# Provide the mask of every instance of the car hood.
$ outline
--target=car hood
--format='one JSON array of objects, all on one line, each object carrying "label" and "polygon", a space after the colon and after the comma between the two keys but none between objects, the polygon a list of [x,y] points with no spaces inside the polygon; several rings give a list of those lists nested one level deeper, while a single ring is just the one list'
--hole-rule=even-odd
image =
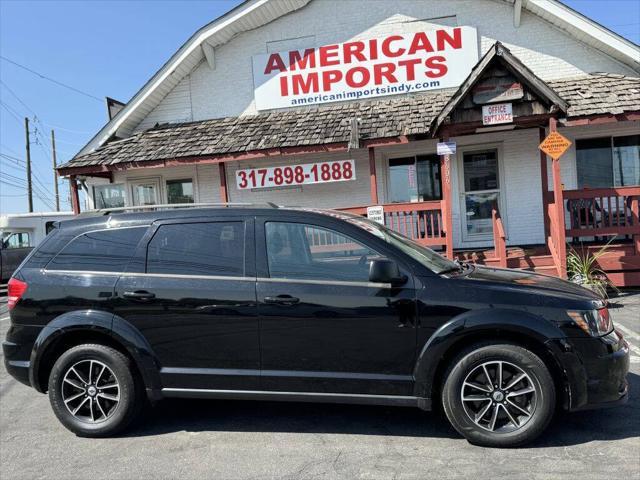
[{"label": "car hood", "polygon": [[547,293],[555,296],[559,295],[579,300],[596,301],[602,301],[601,297],[590,290],[568,281],[559,278],[524,270],[495,268],[480,266],[474,266],[473,269],[466,274],[459,277],[469,281],[475,281],[522,291],[534,291],[539,294]]}]

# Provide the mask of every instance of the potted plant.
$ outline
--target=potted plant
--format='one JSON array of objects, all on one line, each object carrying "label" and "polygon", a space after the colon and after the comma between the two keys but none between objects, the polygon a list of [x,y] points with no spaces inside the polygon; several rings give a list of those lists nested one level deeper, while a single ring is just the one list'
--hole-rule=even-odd
[{"label": "potted plant", "polygon": [[580,251],[570,246],[570,251],[567,256],[567,272],[569,280],[593,291],[604,298],[609,297],[607,292],[609,288],[616,290],[609,280],[604,272],[599,268],[598,261],[607,251],[611,242],[616,237],[611,237],[613,238],[593,254],[581,244]]}]

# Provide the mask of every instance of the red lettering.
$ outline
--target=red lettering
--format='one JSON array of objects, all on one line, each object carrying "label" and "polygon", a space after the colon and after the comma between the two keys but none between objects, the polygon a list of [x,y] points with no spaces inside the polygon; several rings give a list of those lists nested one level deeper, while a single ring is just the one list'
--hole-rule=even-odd
[{"label": "red lettering", "polygon": [[289,95],[287,77],[285,76],[281,76],[279,80],[280,84],[281,96],[287,96]]},{"label": "red lettering", "polygon": [[378,58],[378,54],[377,39],[373,39],[369,40],[369,54],[370,60],[375,60]]},{"label": "red lettering", "polygon": [[430,78],[438,78],[444,76],[448,72],[448,68],[446,65],[446,58],[443,56],[434,56],[426,59],[425,64],[431,71],[426,71],[425,75]]},{"label": "red lettering", "polygon": [[408,52],[409,55],[414,55],[418,50],[423,50],[426,52],[433,52],[434,50],[425,32],[418,32],[414,37]]},{"label": "red lettering", "polygon": [[330,90],[333,83],[336,83],[342,80],[342,72],[338,70],[327,70],[322,72],[322,86],[323,86],[322,90],[326,92]]},{"label": "red lettering", "polygon": [[323,46],[319,48],[319,62],[321,67],[336,65],[340,63],[340,60],[336,57],[338,57],[338,45],[329,45],[327,46]]},{"label": "red lettering", "polygon": [[312,49],[305,49],[302,57],[299,51],[289,51],[289,60],[290,70],[302,70],[308,68],[314,68],[316,65],[315,49],[311,48]]},{"label": "red lettering", "polygon": [[398,62],[398,65],[405,68],[406,75],[407,81],[411,81],[415,80],[415,67],[421,63],[421,59],[417,58],[419,59],[402,60]]},{"label": "red lettering", "polygon": [[440,30],[436,31],[437,45],[437,50],[442,52],[445,48],[445,43],[447,43],[454,49],[458,49],[462,48],[462,40],[461,29],[462,28],[458,27],[453,29],[453,36],[449,35],[449,33],[445,30]]},{"label": "red lettering", "polygon": [[352,62],[352,57],[355,57],[356,61],[360,61],[362,62],[366,61],[366,57],[363,53],[365,46],[364,42],[358,42],[353,42],[345,43],[343,47],[344,49],[344,63],[348,64]]},{"label": "red lettering", "polygon": [[282,59],[278,53],[272,53],[267,61],[267,65],[264,74],[266,75],[270,74],[274,70],[278,70],[281,72],[286,72],[286,68],[284,63]]},{"label": "red lettering", "polygon": [[[345,80],[348,86],[354,88],[359,88],[365,86],[370,80],[370,72],[367,68],[363,67],[355,67],[348,70],[346,74]],[[354,77],[358,72],[361,76],[361,81],[356,81]]]},{"label": "red lettering", "polygon": [[292,76],[292,91],[295,96],[301,93],[307,94],[311,92],[316,93],[319,91],[318,85],[318,80],[319,80],[317,72],[313,72],[306,75],[297,74]]},{"label": "red lettering", "polygon": [[382,84],[383,78],[389,83],[397,83],[397,78],[393,75],[396,69],[396,65],[392,63],[383,63],[374,65],[374,81],[376,85]]},{"label": "red lettering", "polygon": [[405,52],[405,48],[400,48],[394,51],[391,50],[390,47],[391,42],[403,40],[403,37],[399,35],[394,35],[384,39],[381,46],[381,50],[384,55],[388,57],[395,57],[402,56]]}]

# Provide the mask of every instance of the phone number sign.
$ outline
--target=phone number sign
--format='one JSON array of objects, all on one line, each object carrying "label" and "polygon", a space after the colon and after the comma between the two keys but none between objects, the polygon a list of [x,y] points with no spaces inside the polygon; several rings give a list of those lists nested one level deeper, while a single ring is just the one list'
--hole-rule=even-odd
[{"label": "phone number sign", "polygon": [[298,165],[269,167],[265,168],[245,169],[236,171],[236,187],[241,190],[279,187],[286,186],[348,181],[356,180],[355,165],[354,160],[340,160],[342,161],[321,162]]}]

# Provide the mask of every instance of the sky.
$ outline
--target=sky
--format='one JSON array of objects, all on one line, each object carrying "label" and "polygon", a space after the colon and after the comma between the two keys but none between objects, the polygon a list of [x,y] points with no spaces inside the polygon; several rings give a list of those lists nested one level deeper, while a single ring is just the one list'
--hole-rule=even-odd
[{"label": "sky", "polygon": [[[24,116],[30,118],[31,153],[35,192],[34,211],[54,211],[53,178],[50,141],[51,129],[55,129],[58,164],[72,157],[107,121],[105,95],[126,102],[197,29],[239,4],[240,0],[155,0],[135,1],[113,0],[60,1],[0,0],[0,126],[0,214],[28,212],[26,189]],[[567,5],[636,43],[640,43],[640,0],[565,0]],[[61,209],[70,210],[67,181],[59,180]]]}]

